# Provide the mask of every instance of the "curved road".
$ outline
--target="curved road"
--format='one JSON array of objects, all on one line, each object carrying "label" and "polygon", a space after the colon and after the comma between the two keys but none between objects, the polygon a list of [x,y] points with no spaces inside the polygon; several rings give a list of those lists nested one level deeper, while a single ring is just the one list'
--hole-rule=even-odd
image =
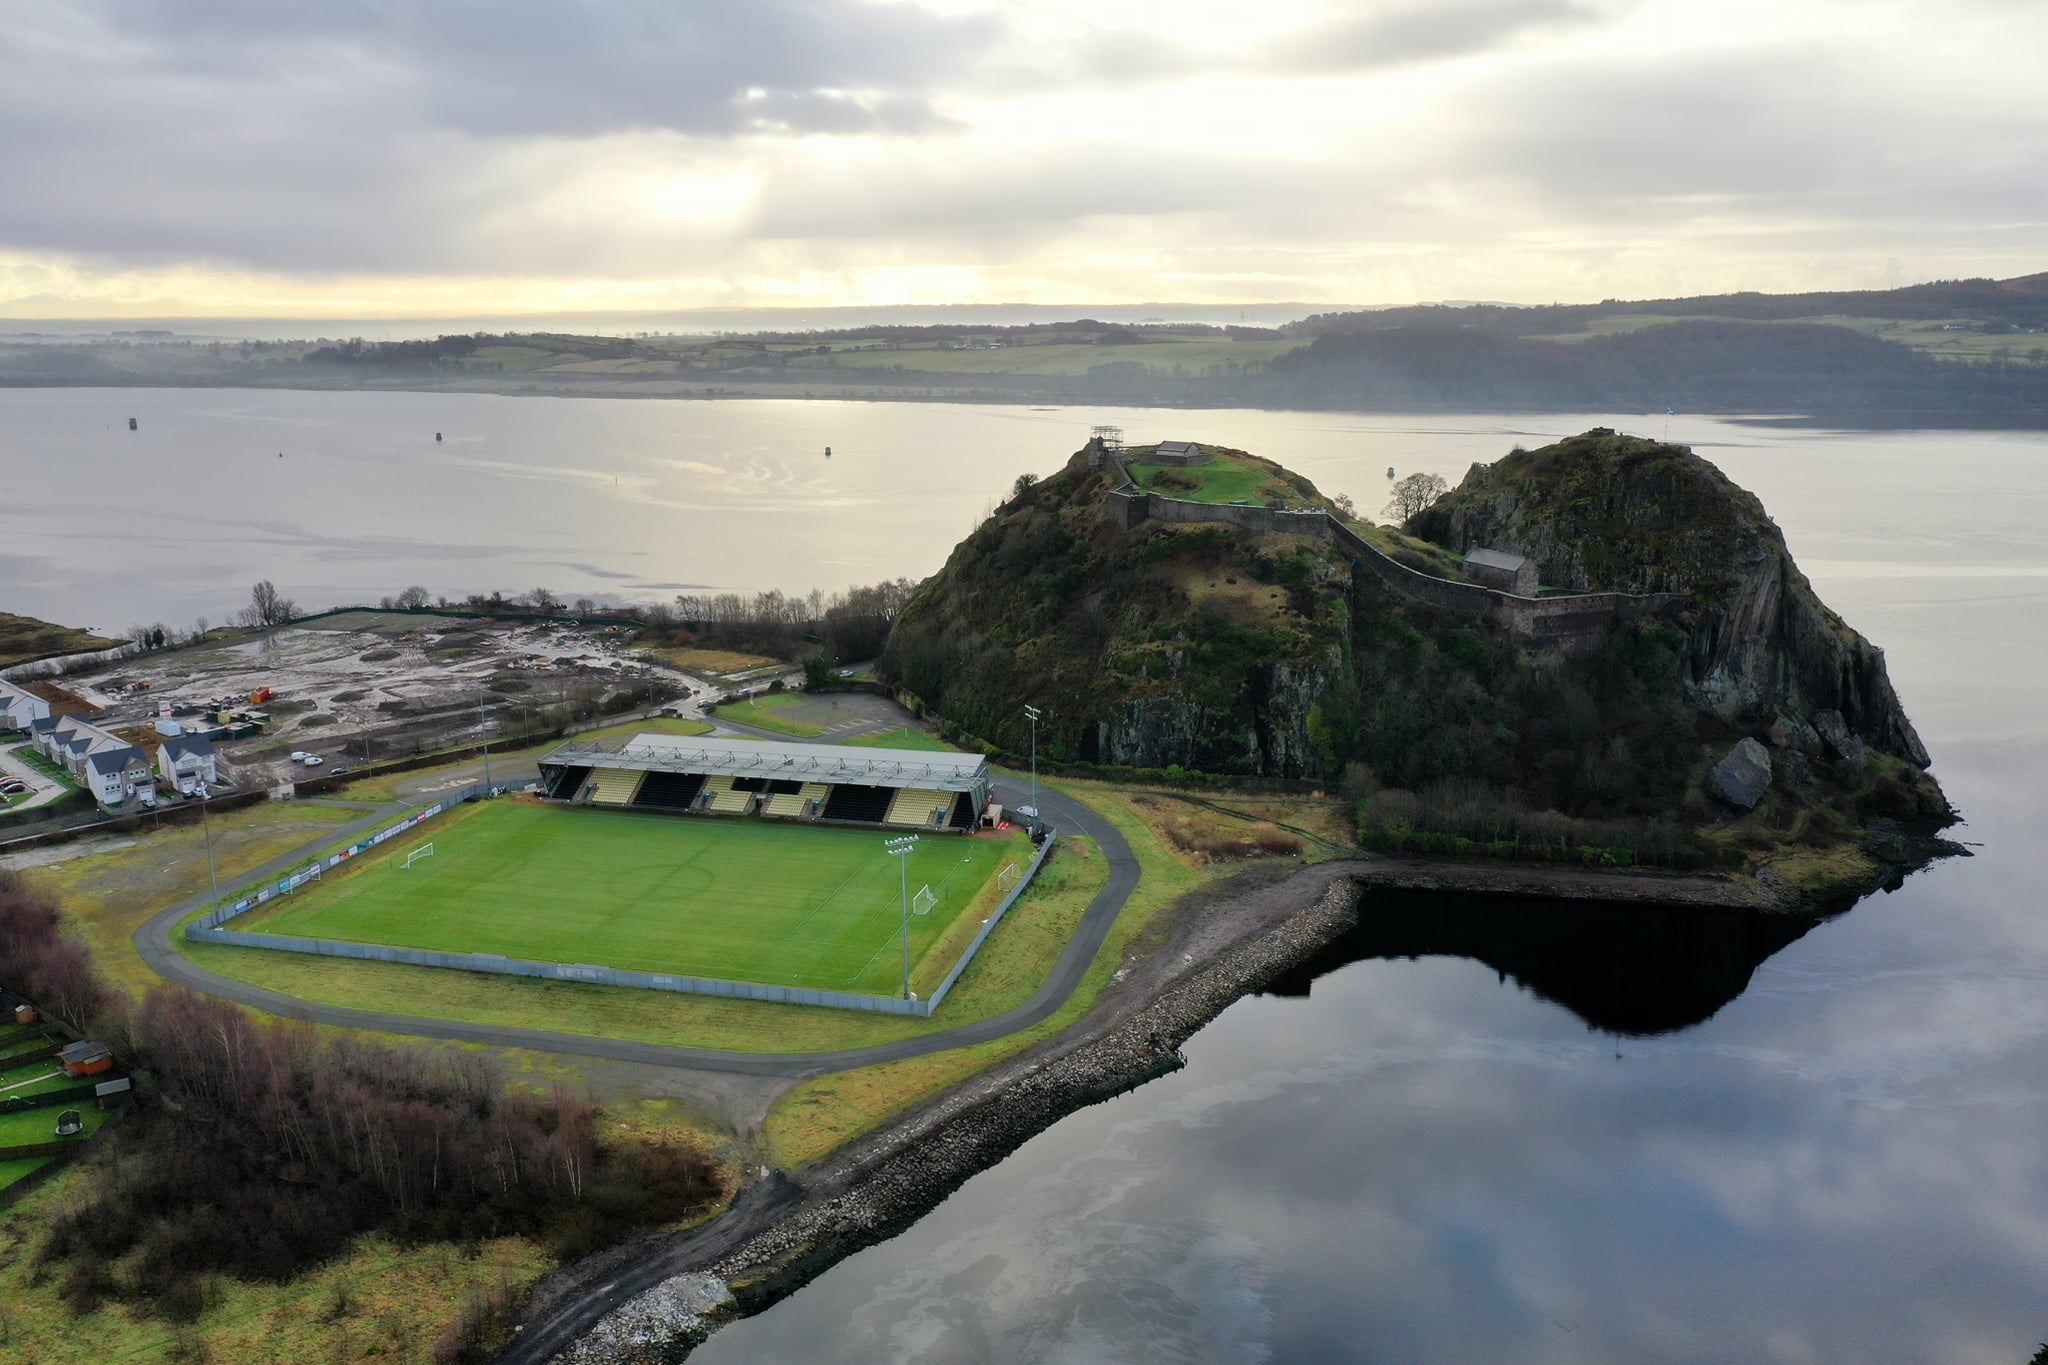
[{"label": "curved road", "polygon": [[[1051,1016],[1076,988],[1138,881],[1139,866],[1125,839],[1107,820],[1078,800],[1039,785],[1040,814],[1065,834],[1082,833],[1095,841],[1108,859],[1109,881],[1088,906],[1074,935],[1040,988],[1024,1004],[990,1018],[903,1040],[829,1052],[761,1053],[678,1047],[524,1028],[475,1024],[425,1016],[394,1014],[316,1003],[232,979],[201,969],[174,947],[172,933],[178,921],[210,900],[202,893],[152,915],[132,936],[145,961],[166,980],[212,996],[312,1023],[445,1040],[521,1048],[669,1067],[788,1078],[801,1078],[910,1058],[1003,1037]],[[221,886],[224,894],[261,884],[309,858],[313,853],[393,819],[388,809],[323,834],[318,840]],[[519,781],[533,772],[522,765],[506,776],[494,771],[494,780]]]}]

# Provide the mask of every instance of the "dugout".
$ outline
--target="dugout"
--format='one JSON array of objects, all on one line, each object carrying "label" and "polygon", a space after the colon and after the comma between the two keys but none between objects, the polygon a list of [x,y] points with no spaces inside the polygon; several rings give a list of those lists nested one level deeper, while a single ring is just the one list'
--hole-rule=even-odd
[{"label": "dugout", "polygon": [[677,813],[965,833],[973,831],[989,801],[991,779],[985,755],[641,734],[611,746],[595,741],[571,742],[546,755],[540,762],[542,795],[553,801]]}]

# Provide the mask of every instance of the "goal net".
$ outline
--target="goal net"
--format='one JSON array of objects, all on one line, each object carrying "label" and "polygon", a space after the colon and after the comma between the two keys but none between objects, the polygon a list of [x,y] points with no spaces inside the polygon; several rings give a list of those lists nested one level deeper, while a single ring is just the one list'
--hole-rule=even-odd
[{"label": "goal net", "polygon": [[912,908],[914,913],[918,915],[926,915],[935,907],[936,897],[929,885],[925,885],[912,899]]},{"label": "goal net", "polygon": [[1006,893],[1017,884],[1021,877],[1021,872],[1018,866],[1013,862],[1004,867],[998,874],[997,883],[999,890]]},{"label": "goal net", "polygon": [[434,852],[434,844],[430,842],[411,851],[406,857],[403,867],[409,869],[418,861],[432,856]]}]

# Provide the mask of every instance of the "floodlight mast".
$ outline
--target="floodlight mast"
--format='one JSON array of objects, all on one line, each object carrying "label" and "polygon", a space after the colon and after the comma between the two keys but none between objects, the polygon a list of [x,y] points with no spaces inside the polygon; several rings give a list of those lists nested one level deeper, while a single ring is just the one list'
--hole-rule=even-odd
[{"label": "floodlight mast", "polygon": [[479,726],[483,755],[485,794],[488,798],[491,793],[490,760],[488,740],[488,728],[484,684],[479,682],[478,686]]},{"label": "floodlight mast", "polygon": [[1030,781],[1030,803],[1025,809],[1025,813],[1035,820],[1038,815],[1036,800],[1036,726],[1042,715],[1040,708],[1027,704],[1023,708],[1030,725],[1031,776]]},{"label": "floodlight mast", "polygon": [[202,817],[209,873],[209,878],[213,905],[209,908],[217,908],[219,897],[217,879],[210,837],[210,791],[202,777],[200,789],[202,806]]},{"label": "floodlight mast", "polygon": [[886,841],[885,847],[889,854],[898,860],[902,903],[903,963],[902,999],[910,1000],[909,978],[910,963],[908,932],[907,857],[919,840],[917,835],[909,835]]}]

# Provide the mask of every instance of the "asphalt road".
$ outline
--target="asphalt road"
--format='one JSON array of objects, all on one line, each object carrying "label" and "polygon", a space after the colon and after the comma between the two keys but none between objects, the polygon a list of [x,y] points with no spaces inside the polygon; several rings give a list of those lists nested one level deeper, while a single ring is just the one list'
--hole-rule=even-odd
[{"label": "asphalt road", "polygon": [[[153,915],[139,927],[133,938],[145,961],[163,978],[199,992],[309,1023],[436,1039],[528,1049],[660,1066],[792,1078],[807,1077],[915,1057],[1003,1037],[1051,1016],[1075,989],[1138,881],[1139,866],[1125,839],[1104,817],[1072,797],[1039,785],[1039,810],[1063,835],[1080,833],[1094,840],[1108,859],[1109,881],[1088,906],[1075,933],[1045,981],[1028,1001],[1000,1015],[913,1038],[838,1051],[799,1053],[753,1053],[669,1046],[534,1029],[476,1024],[424,1016],[394,1014],[316,1003],[214,974],[197,966],[172,945],[173,925],[209,900],[206,894],[191,897]],[[335,830],[222,886],[223,895],[264,883],[300,864],[316,852],[392,819],[386,808]],[[493,764],[493,781],[520,781],[535,775],[533,765]],[[447,774],[406,793],[427,794],[450,786]],[[1003,786],[998,793],[1006,807],[1024,802],[1026,793]],[[768,737],[768,732],[729,726]]]}]

